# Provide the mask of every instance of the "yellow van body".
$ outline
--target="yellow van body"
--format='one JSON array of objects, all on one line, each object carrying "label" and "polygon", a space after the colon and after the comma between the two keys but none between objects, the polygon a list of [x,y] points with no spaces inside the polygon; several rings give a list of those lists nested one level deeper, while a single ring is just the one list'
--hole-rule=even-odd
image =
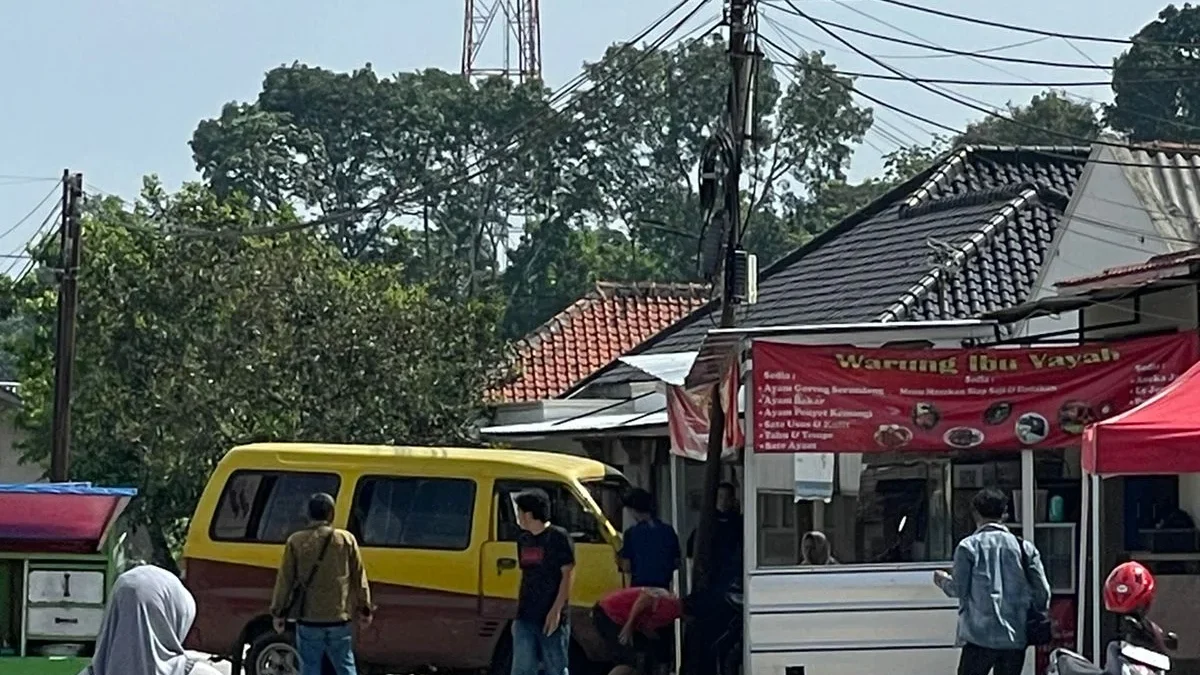
[{"label": "yellow van body", "polygon": [[606,594],[625,585],[616,562],[621,533],[605,513],[620,514],[620,495],[629,485],[619,472],[595,460],[557,453],[491,449],[355,446],[274,443],[243,446],[228,452],[215,470],[196,508],[184,550],[185,579],[197,599],[198,615],[188,646],[241,661],[242,647],[270,637],[269,599],[287,535],[304,525],[304,507],[313,492],[330,492],[336,500],[335,524],[358,536],[377,609],[375,622],[357,636],[357,654],[364,664],[395,669],[424,667],[503,670],[509,657],[507,629],[515,613],[518,584],[515,515],[510,496],[523,489],[544,488],[552,498],[551,522],[569,529],[575,542],[577,563],[571,605],[573,649],[593,662],[607,659],[587,611]]}]

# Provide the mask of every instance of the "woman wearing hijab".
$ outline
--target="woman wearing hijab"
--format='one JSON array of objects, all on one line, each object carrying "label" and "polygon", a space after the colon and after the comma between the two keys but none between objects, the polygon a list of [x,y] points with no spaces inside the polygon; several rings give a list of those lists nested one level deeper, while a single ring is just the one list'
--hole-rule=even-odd
[{"label": "woman wearing hijab", "polygon": [[124,572],[114,583],[101,627],[92,663],[79,675],[221,675],[212,665],[189,658],[182,645],[195,619],[196,607],[193,597],[176,576],[161,568],[146,565]]},{"label": "woman wearing hijab", "polygon": [[831,549],[827,537],[820,531],[811,531],[803,535],[801,542],[802,565],[821,565],[838,564],[831,554]]}]

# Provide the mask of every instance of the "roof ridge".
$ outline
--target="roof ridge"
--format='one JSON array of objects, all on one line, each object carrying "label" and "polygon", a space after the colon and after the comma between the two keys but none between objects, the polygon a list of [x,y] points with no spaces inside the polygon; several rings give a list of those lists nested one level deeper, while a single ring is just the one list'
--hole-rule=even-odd
[{"label": "roof ridge", "polygon": [[615,281],[597,280],[592,291],[603,297],[608,297],[609,293],[618,294],[623,293],[640,294],[646,297],[707,297],[710,289],[710,285],[693,282],[624,281],[623,281]]},{"label": "roof ridge", "polygon": [[[895,321],[912,310],[915,305],[926,297],[933,288],[958,272],[975,256],[983,252],[985,245],[990,245],[1003,225],[1012,223],[1014,217],[1028,205],[1043,201],[1043,192],[1038,183],[1025,183],[1020,186],[1019,192],[1006,202],[987,222],[958,245],[947,245],[949,250],[943,250],[950,258],[931,269],[901,295],[899,299],[880,314],[877,320],[881,322]],[[1050,189],[1046,195],[1050,199],[1057,199],[1063,193]]]}]

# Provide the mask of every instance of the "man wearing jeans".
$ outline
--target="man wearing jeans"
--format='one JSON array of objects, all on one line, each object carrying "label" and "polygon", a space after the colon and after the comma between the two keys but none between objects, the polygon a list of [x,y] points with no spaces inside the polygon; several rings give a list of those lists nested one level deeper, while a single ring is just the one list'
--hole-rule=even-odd
[{"label": "man wearing jeans", "polygon": [[976,493],[972,503],[977,530],[958,544],[954,554],[953,572],[934,572],[934,582],[948,596],[959,600],[956,644],[962,649],[957,675],[1019,675],[1023,669],[1027,650],[1026,622],[1029,609],[1047,612],[1050,600],[1050,589],[1038,551],[1031,543],[1017,538],[1004,524],[1008,501],[1004,492],[989,488]]},{"label": "man wearing jeans", "polygon": [[573,543],[567,531],[550,523],[550,501],[545,491],[534,489],[517,495],[514,499],[519,525],[523,531],[518,540],[518,559],[522,574],[518,600],[517,616],[512,629],[512,675],[538,675],[539,663],[547,675],[568,675],[568,657],[570,637],[569,602],[575,562]]},{"label": "man wearing jeans", "polygon": [[312,496],[308,504],[309,526],[291,535],[285,546],[283,559],[277,575],[271,607],[275,630],[282,634],[290,617],[297,619],[296,646],[301,662],[301,675],[321,675],[323,659],[327,658],[338,675],[356,675],[351,619],[357,617],[359,626],[365,628],[371,623],[372,611],[369,586],[357,541],[351,533],[332,527],[335,501],[331,495],[321,493]]}]

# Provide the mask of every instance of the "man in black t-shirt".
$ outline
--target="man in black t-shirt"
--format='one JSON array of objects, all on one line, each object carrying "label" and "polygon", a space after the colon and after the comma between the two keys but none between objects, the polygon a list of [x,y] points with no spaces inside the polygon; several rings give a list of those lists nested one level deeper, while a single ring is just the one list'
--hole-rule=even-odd
[{"label": "man in black t-shirt", "polygon": [[575,561],[573,543],[567,531],[549,522],[550,504],[547,494],[543,490],[534,489],[519,494],[514,498],[519,524],[523,531],[518,540],[518,559],[522,574],[518,600],[517,616],[512,628],[512,675],[538,675],[539,663],[547,675],[568,675],[568,656],[570,636],[569,603]]}]

